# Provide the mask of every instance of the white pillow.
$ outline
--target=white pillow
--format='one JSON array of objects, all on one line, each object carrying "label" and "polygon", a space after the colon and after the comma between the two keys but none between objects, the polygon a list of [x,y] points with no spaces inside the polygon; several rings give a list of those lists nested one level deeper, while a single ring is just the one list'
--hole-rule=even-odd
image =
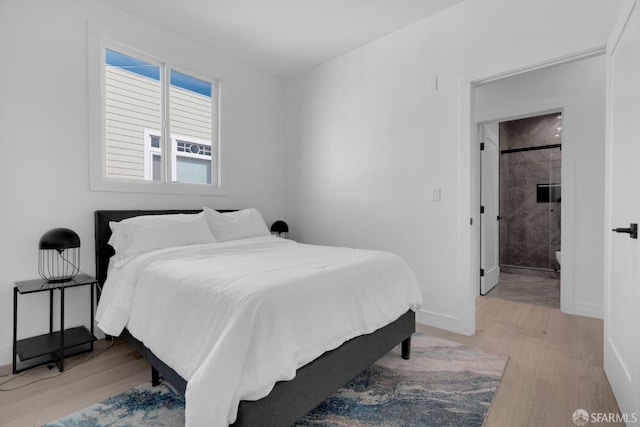
[{"label": "white pillow", "polygon": [[148,215],[133,217],[117,222],[109,222],[112,233],[109,243],[115,250],[117,258],[125,258],[133,255],[164,248],[217,242],[209,229],[203,213],[193,214]]},{"label": "white pillow", "polygon": [[265,236],[270,236],[271,234],[258,210],[253,208],[234,212],[220,213],[210,208],[204,207],[203,209],[210,229],[217,241],[221,242],[245,238]]}]

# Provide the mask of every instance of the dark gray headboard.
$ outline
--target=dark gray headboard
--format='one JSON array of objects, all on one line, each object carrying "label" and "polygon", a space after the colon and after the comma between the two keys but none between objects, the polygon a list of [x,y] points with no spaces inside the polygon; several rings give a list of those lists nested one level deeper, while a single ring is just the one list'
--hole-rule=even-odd
[{"label": "dark gray headboard", "polygon": [[[108,243],[111,233],[109,222],[113,221],[117,222],[129,218],[144,215],[177,214],[183,213],[188,214],[196,214],[203,210],[99,210],[94,212],[95,228],[95,254],[96,278],[102,286],[106,279],[109,260],[114,254],[114,250]],[[217,210],[220,212],[230,212],[236,210]]]}]

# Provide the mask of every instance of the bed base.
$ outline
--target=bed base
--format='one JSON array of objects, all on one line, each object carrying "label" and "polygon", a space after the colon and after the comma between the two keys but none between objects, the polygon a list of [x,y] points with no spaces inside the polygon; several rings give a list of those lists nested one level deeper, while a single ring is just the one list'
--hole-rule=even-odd
[{"label": "bed base", "polygon": [[[238,427],[260,426],[265,427],[277,427],[290,426],[361,372],[387,353],[398,344],[402,344],[402,357],[409,360],[410,354],[411,335],[415,332],[415,313],[409,310],[395,321],[370,334],[359,336],[346,342],[336,349],[326,352],[318,358],[297,370],[295,379],[277,382],[269,395],[257,401],[240,401],[237,419],[233,426]],[[199,210],[122,210],[106,211],[95,211],[96,265],[96,275],[100,285],[104,284],[109,259],[114,253],[112,248],[107,243],[111,234],[108,221],[116,221],[140,215],[187,213],[197,213]],[[134,346],[152,365],[152,383],[157,386],[162,378],[172,384],[179,393],[185,394],[187,382],[138,340],[126,331],[125,333]]]},{"label": "bed base", "polygon": [[[348,341],[336,349],[326,352],[318,358],[297,370],[296,377],[289,381],[279,381],[269,395],[257,401],[240,401],[237,420],[232,426],[237,427],[259,426],[264,427],[279,427],[290,426],[305,415],[332,394],[400,343],[402,347],[402,356],[405,360],[410,358],[411,335],[415,332],[415,313],[410,310],[397,320],[370,334],[359,336]],[[184,396],[187,382],[134,337],[128,334],[128,338],[134,346],[152,365],[152,383],[155,387],[160,384],[161,378],[168,382],[180,393]]]}]

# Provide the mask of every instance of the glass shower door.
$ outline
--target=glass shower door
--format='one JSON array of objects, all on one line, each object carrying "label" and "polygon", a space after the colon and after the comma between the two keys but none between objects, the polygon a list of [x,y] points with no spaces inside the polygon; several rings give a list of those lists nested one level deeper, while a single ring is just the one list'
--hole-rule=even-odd
[{"label": "glass shower door", "polygon": [[560,251],[561,217],[561,147],[560,142],[561,114],[554,114],[500,123],[500,143],[501,147],[500,164],[500,252],[501,270],[521,274],[537,275],[541,272],[551,272],[558,271],[560,267],[556,258],[556,251]]}]

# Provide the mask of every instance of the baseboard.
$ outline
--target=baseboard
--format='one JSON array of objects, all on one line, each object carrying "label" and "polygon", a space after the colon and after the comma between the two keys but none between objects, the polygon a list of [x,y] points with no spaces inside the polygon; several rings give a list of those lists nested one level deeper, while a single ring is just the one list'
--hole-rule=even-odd
[{"label": "baseboard", "polygon": [[0,376],[4,376],[8,375],[12,373],[12,361],[13,347],[2,347],[0,350]]},{"label": "baseboard", "polygon": [[441,313],[434,312],[426,310],[419,310],[416,314],[416,322],[421,324],[446,330],[465,335],[472,335],[467,330],[462,329],[461,320],[460,318]]},{"label": "baseboard", "polygon": [[603,319],[604,315],[604,310],[602,305],[598,305],[583,303],[575,303],[573,306],[573,310],[568,314],[570,314],[588,317],[600,319]]}]

